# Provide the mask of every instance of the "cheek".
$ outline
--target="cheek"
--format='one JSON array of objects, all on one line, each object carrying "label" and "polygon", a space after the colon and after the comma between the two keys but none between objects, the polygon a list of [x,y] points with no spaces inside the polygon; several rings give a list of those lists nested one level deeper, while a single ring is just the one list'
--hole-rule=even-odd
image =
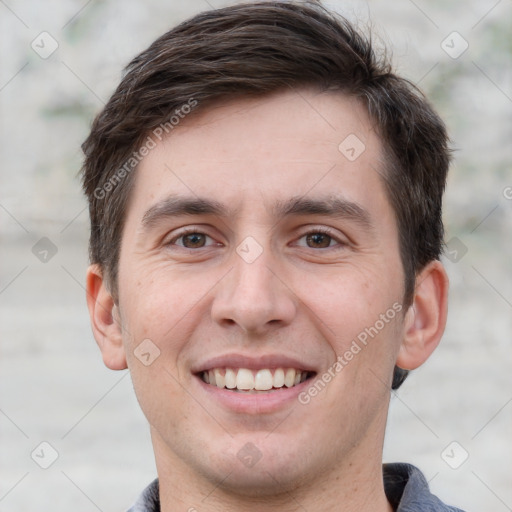
[{"label": "cheek", "polygon": [[194,306],[199,304],[201,297],[205,295],[205,291],[201,287],[198,279],[192,275],[187,277],[186,282],[168,268],[168,262],[160,261],[155,261],[120,269],[120,297],[124,300],[120,305],[125,314],[126,325],[128,330],[139,338],[142,336],[151,338],[158,344],[168,341],[169,336],[173,336],[176,326],[182,322],[189,313],[193,312]]},{"label": "cheek", "polygon": [[328,276],[314,275],[301,275],[295,288],[297,294],[308,310],[313,313],[313,320],[321,327],[328,340],[334,336],[337,343],[344,343],[354,338],[367,327],[371,326],[379,319],[380,315],[386,313],[400,297],[401,284],[390,282],[371,269],[354,268],[352,265],[337,269],[333,269]]},{"label": "cheek", "polygon": [[125,301],[119,305],[123,324],[123,341],[134,390],[142,410],[150,423],[159,430],[164,428],[175,429],[180,421],[180,415],[168,414],[170,405],[177,410],[185,410],[187,405],[184,400],[183,389],[188,387],[187,378],[180,369],[180,357],[196,324],[191,313],[194,307],[183,294],[178,292],[179,286],[172,286],[170,280],[148,277],[140,279],[144,286],[137,286],[137,279],[133,279],[131,286],[126,286],[123,297]]},{"label": "cheek", "polygon": [[[166,261],[160,261],[150,265],[141,265],[138,269],[135,265],[130,269],[124,269],[124,274],[120,272],[120,278],[128,276],[122,283],[120,310],[122,314],[124,334],[123,338],[129,368],[133,374],[134,386],[140,385],[141,391],[147,387],[155,388],[157,384],[171,393],[179,392],[179,385],[188,385],[186,381],[188,376],[183,374],[184,359],[188,353],[189,343],[198,329],[203,329],[210,320],[209,309],[211,305],[212,293],[219,278],[216,273],[198,272],[178,272],[170,267]],[[155,361],[155,368],[161,367],[161,375],[151,375],[137,358],[141,351],[141,343],[145,343],[159,356]]]},{"label": "cheek", "polygon": [[345,268],[329,280],[317,280],[315,287],[312,282],[303,282],[303,293],[305,310],[314,312],[310,317],[332,349],[332,360],[331,373],[336,375],[336,384],[331,388],[358,389],[358,394],[374,386],[369,386],[370,380],[378,387],[387,387],[387,383],[391,376],[399,345],[403,313],[401,298],[402,285],[399,279],[386,279],[373,273],[360,272],[352,268]]}]

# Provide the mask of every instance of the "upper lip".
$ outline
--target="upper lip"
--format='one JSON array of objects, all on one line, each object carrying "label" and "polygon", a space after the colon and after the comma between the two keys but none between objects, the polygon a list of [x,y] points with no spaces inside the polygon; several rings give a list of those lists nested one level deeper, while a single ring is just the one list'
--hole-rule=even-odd
[{"label": "upper lip", "polygon": [[297,370],[312,372],[316,372],[315,368],[310,364],[302,361],[296,358],[281,354],[274,354],[252,355],[250,356],[242,354],[233,353],[212,357],[195,365],[191,368],[192,373],[199,373],[217,368],[246,368],[251,370],[285,368],[293,368]]}]

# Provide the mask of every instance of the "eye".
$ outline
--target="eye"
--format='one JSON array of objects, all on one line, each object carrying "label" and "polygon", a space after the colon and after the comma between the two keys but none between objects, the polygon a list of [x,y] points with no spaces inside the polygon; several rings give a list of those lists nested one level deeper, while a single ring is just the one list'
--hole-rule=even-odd
[{"label": "eye", "polygon": [[320,232],[312,233],[305,236],[307,246],[313,248],[326,248],[330,246],[333,241],[332,237],[327,234]]},{"label": "eye", "polygon": [[336,246],[340,246],[346,245],[329,232],[322,230],[318,230],[311,231],[301,236],[298,240],[296,244],[299,246],[304,247],[315,249],[324,249],[331,248]]},{"label": "eye", "polygon": [[188,249],[197,249],[201,248],[206,247],[215,243],[213,239],[204,233],[198,232],[193,231],[193,232],[184,233],[174,238],[170,241],[168,245],[176,245]]}]

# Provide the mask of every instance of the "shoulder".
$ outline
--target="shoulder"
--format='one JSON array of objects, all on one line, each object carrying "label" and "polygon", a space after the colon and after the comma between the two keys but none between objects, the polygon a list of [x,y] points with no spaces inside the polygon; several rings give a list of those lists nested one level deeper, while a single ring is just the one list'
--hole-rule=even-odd
[{"label": "shoulder", "polygon": [[158,479],[155,479],[142,493],[139,497],[137,501],[127,512],[160,512],[159,485]]},{"label": "shoulder", "polygon": [[445,504],[431,493],[427,482],[421,471],[413,465],[402,463],[383,464],[383,477],[386,496],[396,512],[416,512],[420,510],[423,512],[464,512],[459,509]]}]

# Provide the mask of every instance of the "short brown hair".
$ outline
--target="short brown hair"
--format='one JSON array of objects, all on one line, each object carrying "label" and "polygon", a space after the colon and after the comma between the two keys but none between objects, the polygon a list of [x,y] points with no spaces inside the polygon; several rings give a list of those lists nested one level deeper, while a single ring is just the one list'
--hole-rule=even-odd
[{"label": "short brown hair", "polygon": [[[84,190],[88,198],[91,223],[90,261],[101,265],[114,298],[117,294],[117,271],[123,226],[135,168],[139,149],[150,132],[161,126],[172,127],[168,120],[192,102],[203,110],[215,102],[246,96],[269,94],[283,89],[312,86],[323,91],[338,91],[362,101],[381,138],[386,156],[385,168],[380,170],[397,220],[401,257],[405,274],[404,306],[410,305],[414,292],[415,276],[427,263],[440,257],[443,245],[442,200],[450,156],[445,125],[413,83],[394,74],[386,55],[376,55],[369,38],[361,34],[345,19],[312,2],[293,3],[281,1],[243,4],[201,13],[161,36],[127,66],[123,79],[103,110],[94,121],[90,134],[82,146],[85,156],[82,172]],[[396,367],[392,388],[397,389],[408,373]]]}]

